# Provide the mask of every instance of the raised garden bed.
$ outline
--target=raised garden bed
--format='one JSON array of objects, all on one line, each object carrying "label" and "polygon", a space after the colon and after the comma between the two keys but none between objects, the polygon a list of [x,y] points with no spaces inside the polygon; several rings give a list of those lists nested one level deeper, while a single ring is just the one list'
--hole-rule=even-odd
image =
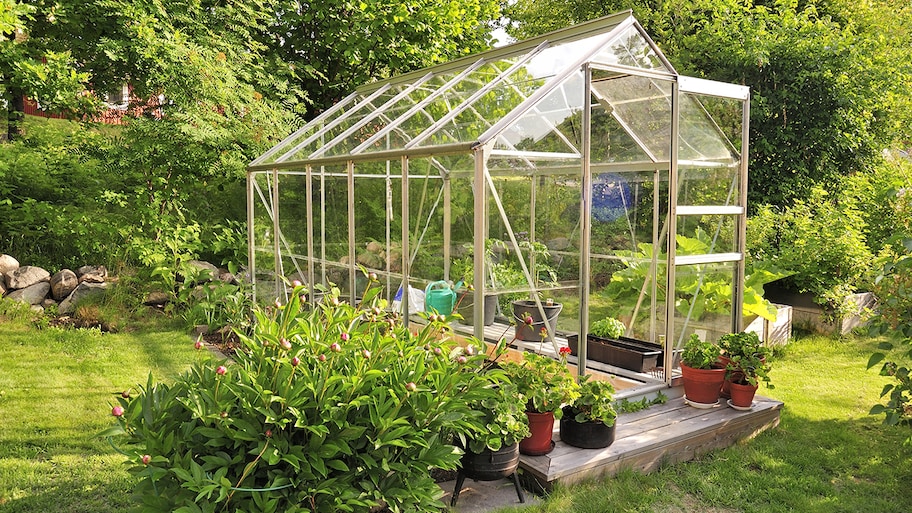
[{"label": "raised garden bed", "polygon": [[[626,337],[621,337],[617,339],[610,339],[598,337],[590,334],[587,338],[587,360],[593,360],[641,373],[651,371],[661,365],[663,357],[663,348],[657,344],[652,343]],[[578,355],[578,335],[571,335],[567,337],[569,347],[573,356]]]}]

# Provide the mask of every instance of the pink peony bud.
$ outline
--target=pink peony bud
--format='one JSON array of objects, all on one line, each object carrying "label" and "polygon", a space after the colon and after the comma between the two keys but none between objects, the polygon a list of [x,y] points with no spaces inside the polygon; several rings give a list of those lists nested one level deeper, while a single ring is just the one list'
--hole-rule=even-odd
[{"label": "pink peony bud", "polygon": [[141,458],[142,463],[145,465],[149,465],[152,459],[151,455],[147,454],[144,454]]},{"label": "pink peony bud", "polygon": [[282,338],[281,340],[280,338],[280,343],[281,347],[285,350],[289,350],[293,347],[290,341],[284,338]]},{"label": "pink peony bud", "polygon": [[121,397],[122,397],[125,399],[129,399],[131,396],[131,394],[129,390],[125,390],[121,393]]},{"label": "pink peony bud", "polygon": [[198,338],[195,343],[194,346],[196,350],[202,349],[204,345],[202,338]]},{"label": "pink peony bud", "polygon": [[531,326],[533,323],[533,318],[530,316],[526,316],[524,319],[524,324],[528,326]]},{"label": "pink peony bud", "polygon": [[227,411],[223,411],[220,413],[220,417],[224,419],[224,418],[228,418],[229,415]]},{"label": "pink peony bud", "polygon": [[320,354],[318,357],[318,360],[321,362],[325,362],[327,358],[324,354]]},{"label": "pink peony bud", "polygon": [[293,280],[292,282],[292,286],[296,288],[302,286],[302,282],[298,280]]},{"label": "pink peony bud", "polygon": [[369,280],[373,282],[378,281],[378,277],[376,273],[372,272],[368,275]]},{"label": "pink peony bud", "polygon": [[124,414],[124,410],[122,406],[116,406],[112,408],[112,415],[116,417],[120,417]]},{"label": "pink peony bud", "polygon": [[341,347],[338,343],[334,343],[330,345],[330,351],[335,352],[337,353],[341,351]]},{"label": "pink peony bud", "polygon": [[341,340],[343,341],[347,341],[351,338],[350,337],[349,333],[345,332],[343,332],[340,336]]},{"label": "pink peony bud", "polygon": [[442,352],[441,348],[437,347],[434,347],[433,351],[435,355],[439,356],[443,353]]},{"label": "pink peony bud", "polygon": [[365,359],[369,359],[371,357],[371,353],[370,351],[365,349],[365,350],[362,351],[362,355]]},{"label": "pink peony bud", "polygon": [[408,391],[413,392],[417,390],[417,386],[414,382],[410,382],[406,384],[405,387]]},{"label": "pink peony bud", "polygon": [[216,373],[221,376],[221,375],[225,375],[227,372],[227,368],[224,366],[220,366],[216,369]]},{"label": "pink peony bud", "polygon": [[293,357],[290,362],[292,366],[298,366],[300,363],[300,359],[297,357]]},{"label": "pink peony bud", "polygon": [[273,434],[270,428],[265,431],[265,435],[267,438],[271,438]]},{"label": "pink peony bud", "polygon": [[458,358],[457,356],[456,362],[461,365],[466,363],[467,362],[467,358],[464,356],[459,356]]}]

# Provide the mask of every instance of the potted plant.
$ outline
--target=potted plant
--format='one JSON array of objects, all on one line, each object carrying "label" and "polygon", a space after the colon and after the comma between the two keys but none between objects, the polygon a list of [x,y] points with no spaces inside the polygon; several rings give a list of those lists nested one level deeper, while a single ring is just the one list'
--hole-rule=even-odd
[{"label": "potted plant", "polygon": [[[456,287],[457,297],[456,310],[468,324],[474,324],[474,305],[475,301],[474,280],[474,269],[473,246],[465,243],[465,256],[452,264],[455,275],[461,278]],[[489,238],[485,242],[485,250],[484,257],[489,279],[486,282],[486,287],[495,287],[494,249],[497,241]],[[497,294],[489,292],[484,294],[483,321],[483,326],[489,326],[494,323],[497,309]]]},{"label": "potted plant", "polygon": [[525,352],[521,362],[508,362],[503,365],[504,370],[519,391],[526,399],[526,411],[529,421],[530,436],[520,443],[520,453],[531,455],[545,455],[553,449],[552,435],[555,418],[560,419],[562,415],[561,405],[577,398],[579,386],[569,372],[566,362],[566,353],[563,349],[559,360],[532,352]]},{"label": "potted plant", "polygon": [[[621,321],[612,317],[606,317],[593,322],[587,337],[587,360],[592,360],[639,372],[648,372],[660,365],[664,349],[661,345],[625,337],[626,325]],[[571,335],[566,337],[573,356],[578,354],[579,336]]]},{"label": "potted plant", "polygon": [[[720,361],[727,369],[734,358],[757,358],[765,364],[766,360],[770,353],[769,348],[765,347],[755,332],[742,332],[738,333],[729,333],[722,336],[719,341],[721,352]],[[737,368],[733,368],[726,375],[721,391],[721,396],[726,399],[730,397],[730,383],[743,381]]]},{"label": "potted plant", "polygon": [[722,350],[719,346],[711,342],[702,340],[695,332],[684,345],[681,357],[681,369],[686,401],[696,407],[715,405],[719,400],[722,384],[725,378],[726,368],[718,361]]},{"label": "potted plant", "polygon": [[454,508],[466,477],[479,481],[490,481],[502,479],[512,476],[520,502],[525,501],[515,472],[519,463],[519,442],[529,435],[528,418],[525,413],[526,399],[510,381],[502,371],[495,369],[488,371],[493,380],[485,395],[469,403],[476,414],[475,423],[478,429],[470,438],[458,441],[465,451],[460,460],[460,465],[450,505]]},{"label": "potted plant", "polygon": [[586,375],[579,380],[579,395],[563,408],[563,415],[560,421],[560,438],[566,443],[573,446],[587,449],[604,448],[610,446],[615,440],[617,413],[613,404],[614,389],[610,381],[592,380],[592,375]]}]

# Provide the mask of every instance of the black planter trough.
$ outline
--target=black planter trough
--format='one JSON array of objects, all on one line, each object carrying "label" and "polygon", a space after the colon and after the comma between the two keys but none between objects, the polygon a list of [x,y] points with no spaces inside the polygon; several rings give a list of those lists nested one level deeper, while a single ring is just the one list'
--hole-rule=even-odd
[{"label": "black planter trough", "polygon": [[[663,360],[664,349],[659,345],[626,337],[615,339],[603,338],[588,334],[587,341],[587,360],[605,363],[618,367],[643,373],[651,371],[660,365]],[[578,356],[578,335],[571,335],[567,338],[571,355]]]}]

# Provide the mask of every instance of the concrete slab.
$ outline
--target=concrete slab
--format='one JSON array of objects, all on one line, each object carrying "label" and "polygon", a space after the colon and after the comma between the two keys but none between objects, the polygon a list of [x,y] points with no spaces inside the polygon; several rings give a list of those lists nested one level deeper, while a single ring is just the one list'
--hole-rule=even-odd
[{"label": "concrete slab", "polygon": [[[542,499],[527,490],[523,491],[525,503],[520,503],[512,480],[506,479],[494,481],[474,481],[470,479],[466,479],[457,501],[456,507],[449,510],[453,513],[485,513],[494,509],[509,506],[529,506],[541,503]],[[446,493],[445,497],[441,499],[445,504],[449,505],[456,482],[456,480],[439,483],[439,485]]]}]

